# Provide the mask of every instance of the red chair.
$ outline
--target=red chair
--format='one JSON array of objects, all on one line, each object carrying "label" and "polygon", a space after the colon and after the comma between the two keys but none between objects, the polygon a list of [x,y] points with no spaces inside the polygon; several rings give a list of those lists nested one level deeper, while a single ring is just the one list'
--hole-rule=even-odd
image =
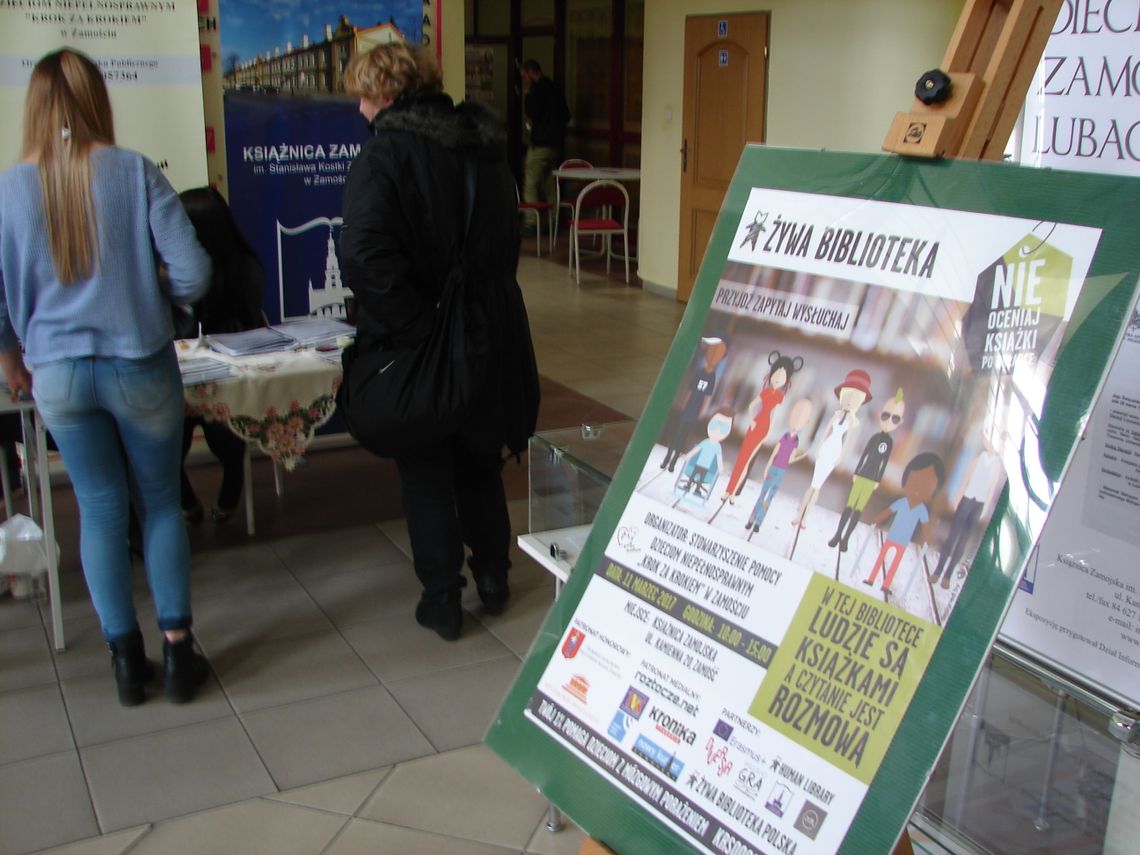
[{"label": "red chair", "polygon": [[542,201],[536,202],[525,202],[521,200],[516,183],[516,195],[517,207],[520,212],[527,211],[534,212],[536,219],[536,256],[541,258],[542,231],[541,227],[543,213],[545,213],[548,225],[550,251],[553,252],[554,240],[555,219],[552,213],[556,207],[551,203]]},{"label": "red chair", "polygon": [[[587,235],[600,235],[603,239],[603,251],[606,257],[606,270],[609,274],[613,253],[612,241],[615,235],[620,235],[624,246],[629,247],[628,217],[629,213],[629,198],[627,189],[617,181],[604,179],[591,182],[584,187],[575,201],[573,217],[570,224],[570,246],[571,263],[575,271],[576,282],[580,285],[580,237]],[[629,283],[629,254],[627,249],[624,259],[625,269],[625,283]]]},{"label": "red chair", "polygon": [[[563,182],[567,184],[567,192],[571,189],[572,185],[578,183],[573,180],[556,176],[555,184],[556,194],[554,217],[554,240],[556,240],[560,225],[562,208],[567,208],[567,217],[573,217],[574,211],[574,203],[569,192],[564,193]],[[582,158],[569,158],[561,163],[558,168],[560,170],[593,168],[593,164]],[[551,253],[553,253],[554,241],[552,241]]]}]

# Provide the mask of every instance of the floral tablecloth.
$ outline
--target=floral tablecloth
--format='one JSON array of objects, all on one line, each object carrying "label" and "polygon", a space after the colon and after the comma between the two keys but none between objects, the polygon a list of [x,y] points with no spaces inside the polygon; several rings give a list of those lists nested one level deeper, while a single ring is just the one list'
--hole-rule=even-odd
[{"label": "floral tablecloth", "polygon": [[342,377],[341,365],[314,351],[299,351],[223,359],[232,366],[234,376],[223,380],[185,386],[186,414],[225,424],[232,432],[257,446],[275,461],[291,471],[303,457],[316,429],[328,421],[336,408],[335,396]]}]

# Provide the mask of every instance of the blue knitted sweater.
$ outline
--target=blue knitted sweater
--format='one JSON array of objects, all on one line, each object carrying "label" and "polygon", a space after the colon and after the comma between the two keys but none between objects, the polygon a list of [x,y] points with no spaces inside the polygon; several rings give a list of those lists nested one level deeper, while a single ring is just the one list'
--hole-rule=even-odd
[{"label": "blue knitted sweater", "polygon": [[[210,283],[211,261],[200,245],[176,193],[157,167],[137,152],[105,146],[92,151],[93,195],[98,241],[98,259],[93,277],[62,286],[56,278],[52,262],[36,165],[20,163],[0,174],[0,287],[4,299],[0,306],[0,349],[8,349],[21,341],[29,367],[61,359],[91,356],[141,358],[159,350],[172,340],[171,304],[191,303],[202,297]],[[169,277],[159,282],[158,263],[165,263]]]}]

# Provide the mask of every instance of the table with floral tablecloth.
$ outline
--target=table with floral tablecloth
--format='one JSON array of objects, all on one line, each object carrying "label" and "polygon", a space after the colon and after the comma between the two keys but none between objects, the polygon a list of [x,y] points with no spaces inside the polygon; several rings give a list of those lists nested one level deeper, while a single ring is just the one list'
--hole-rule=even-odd
[{"label": "table with floral tablecloth", "polygon": [[331,418],[336,406],[335,396],[343,375],[339,360],[313,350],[297,351],[224,358],[233,371],[230,378],[185,386],[186,416],[201,416],[210,421],[223,423],[236,435],[255,445],[290,472],[302,458],[317,429]]}]

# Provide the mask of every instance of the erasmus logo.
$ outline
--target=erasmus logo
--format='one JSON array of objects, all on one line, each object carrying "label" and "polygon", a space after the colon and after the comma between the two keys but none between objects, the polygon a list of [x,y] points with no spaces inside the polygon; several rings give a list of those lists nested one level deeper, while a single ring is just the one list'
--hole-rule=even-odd
[{"label": "erasmus logo", "polygon": [[964,319],[963,339],[968,350],[971,366],[975,372],[1009,374],[1019,362],[1033,366],[1059,333],[1066,310],[1074,259],[1047,242],[1057,224],[1042,222],[982,271],[977,278],[974,300]]}]

